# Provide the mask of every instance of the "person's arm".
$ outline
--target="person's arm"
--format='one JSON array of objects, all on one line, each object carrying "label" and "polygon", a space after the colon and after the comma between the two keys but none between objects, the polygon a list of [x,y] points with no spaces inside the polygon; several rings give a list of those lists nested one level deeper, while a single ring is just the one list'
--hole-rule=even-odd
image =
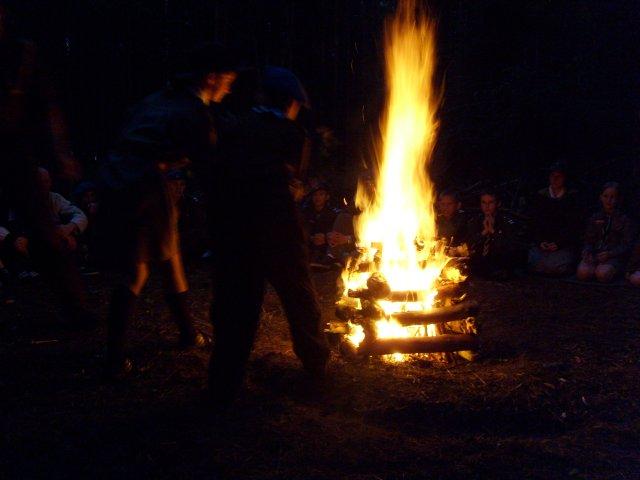
[{"label": "person's arm", "polygon": [[622,223],[622,228],[620,242],[614,247],[608,250],[609,256],[611,258],[622,256],[628,253],[631,249],[633,245],[633,240],[635,236],[636,229],[632,222],[628,217],[625,216],[621,218]]},{"label": "person's arm", "polygon": [[70,202],[61,195],[52,192],[51,194],[53,213],[59,217],[68,219],[65,225],[69,226],[69,230],[75,230],[69,232],[70,234],[77,233],[83,233],[86,229],[88,225],[88,219],[81,209]]},{"label": "person's arm", "polygon": [[585,232],[584,239],[583,254],[591,255],[595,252],[596,245],[601,235],[601,229],[595,221],[594,216],[591,216],[588,221]]}]

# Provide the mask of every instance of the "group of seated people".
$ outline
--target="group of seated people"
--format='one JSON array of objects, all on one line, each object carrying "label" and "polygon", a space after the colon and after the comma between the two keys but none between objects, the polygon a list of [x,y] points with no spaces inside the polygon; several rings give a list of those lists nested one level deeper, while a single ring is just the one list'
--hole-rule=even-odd
[{"label": "group of seated people", "polygon": [[[551,166],[549,173],[549,185],[533,195],[525,228],[503,211],[498,194],[488,189],[481,192],[478,199],[480,213],[468,216],[463,210],[459,193],[453,189],[440,192],[436,204],[437,217],[436,224],[438,238],[445,242],[449,256],[468,257],[467,263],[472,274],[497,280],[510,278],[515,271],[526,268],[532,273],[558,277],[575,275],[578,280],[607,283],[625,277],[632,285],[640,286],[640,242],[634,222],[620,210],[620,186],[614,182],[607,182],[600,192],[600,208],[585,221],[576,190],[568,188],[566,167],[560,163]],[[355,236],[353,228],[353,213],[331,207],[329,186],[319,183],[313,186],[302,209],[308,235],[312,266],[328,267],[344,265],[346,258],[355,253]]]},{"label": "group of seated people", "polygon": [[[48,218],[42,220],[53,225],[55,237],[51,243],[54,247],[49,254],[60,256],[63,262],[71,262],[85,275],[94,275],[98,273],[98,267],[103,263],[100,258],[100,236],[98,215],[100,202],[99,188],[96,183],[87,180],[78,183],[68,199],[59,193],[52,191],[52,180],[48,170],[39,166],[37,174],[38,185],[36,192],[42,192],[46,197]],[[0,190],[0,304],[14,304],[16,299],[16,283],[38,277],[40,268],[41,259],[36,260],[32,254],[34,229],[21,216],[21,206],[12,205],[5,193]],[[179,203],[184,195],[185,177],[170,171],[167,175],[169,193],[173,201]]]}]

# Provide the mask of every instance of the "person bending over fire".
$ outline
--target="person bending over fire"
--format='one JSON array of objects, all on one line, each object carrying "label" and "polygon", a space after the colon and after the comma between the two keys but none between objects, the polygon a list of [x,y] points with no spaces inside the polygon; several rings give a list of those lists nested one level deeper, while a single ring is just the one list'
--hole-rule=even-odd
[{"label": "person bending over fire", "polygon": [[[306,93],[296,76],[286,69],[270,67],[263,72],[264,99],[262,103],[236,116],[226,132],[221,126],[218,159],[211,182],[210,214],[213,251],[213,300],[211,316],[215,339],[210,363],[208,392],[210,402],[226,405],[234,399],[242,385],[246,363],[251,352],[259,320],[265,289],[265,281],[269,281],[279,295],[291,329],[294,351],[309,374],[314,378],[323,377],[329,353],[322,327],[320,310],[309,273],[307,248],[300,216],[289,188],[290,182],[301,170],[305,136],[295,120],[301,107],[308,104]],[[236,205],[243,215],[228,211],[228,204]]]},{"label": "person bending over fire", "polygon": [[108,374],[117,378],[131,371],[132,363],[125,355],[125,339],[126,329],[132,315],[135,302],[148,278],[150,263],[159,262],[164,279],[167,303],[180,331],[180,344],[185,347],[204,347],[209,345],[210,339],[195,329],[187,302],[188,286],[182,262],[177,228],[178,212],[168,189],[166,175],[171,169],[183,167],[190,163],[205,165],[209,160],[216,136],[208,105],[221,101],[228,92],[236,74],[227,53],[217,45],[207,44],[196,49],[189,65],[190,73],[175,79],[169,87],[148,97],[134,109],[114,151],[110,154],[101,174],[107,187],[104,212],[107,216],[104,220],[109,227],[109,249],[121,263],[126,276],[124,283],[115,289],[108,314]]}]

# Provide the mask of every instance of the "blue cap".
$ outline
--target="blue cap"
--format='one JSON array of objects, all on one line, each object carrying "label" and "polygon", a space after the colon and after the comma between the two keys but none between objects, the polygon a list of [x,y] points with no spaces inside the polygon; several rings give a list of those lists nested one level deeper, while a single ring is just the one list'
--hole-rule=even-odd
[{"label": "blue cap", "polygon": [[274,93],[279,96],[283,96],[291,98],[301,103],[304,107],[311,108],[309,98],[302,84],[296,75],[288,69],[282,67],[266,66],[263,72],[263,87],[267,93]]}]

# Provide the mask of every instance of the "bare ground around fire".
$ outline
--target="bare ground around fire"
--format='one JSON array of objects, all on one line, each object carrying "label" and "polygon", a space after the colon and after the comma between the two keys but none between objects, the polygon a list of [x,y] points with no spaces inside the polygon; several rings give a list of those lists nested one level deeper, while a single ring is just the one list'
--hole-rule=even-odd
[{"label": "bare ground around fire", "polygon": [[[104,359],[104,326],[89,334],[62,330],[51,309],[49,291],[37,281],[23,288],[17,307],[0,310],[0,401],[2,424],[0,455],[0,478],[13,478],[388,479],[554,479],[559,478],[640,479],[640,291],[624,286],[604,287],[523,277],[508,283],[473,281],[472,294],[482,305],[482,357],[474,363],[434,364],[419,361],[391,365],[378,359],[356,364],[333,355],[328,386],[315,390],[305,381],[291,347],[287,324],[275,294],[267,294],[260,331],[249,367],[246,391],[231,410],[220,414],[201,404],[200,393],[206,381],[207,352],[182,352],[173,347],[177,335],[163,303],[158,281],[153,279],[141,300],[136,321],[131,330],[131,353],[137,368],[131,380],[120,384],[106,383],[100,375]],[[191,269],[193,307],[199,324],[208,331],[209,280],[205,267]],[[113,277],[104,275],[91,280],[91,299],[103,318]],[[328,319],[332,312],[332,279],[327,273],[316,277]]]}]

